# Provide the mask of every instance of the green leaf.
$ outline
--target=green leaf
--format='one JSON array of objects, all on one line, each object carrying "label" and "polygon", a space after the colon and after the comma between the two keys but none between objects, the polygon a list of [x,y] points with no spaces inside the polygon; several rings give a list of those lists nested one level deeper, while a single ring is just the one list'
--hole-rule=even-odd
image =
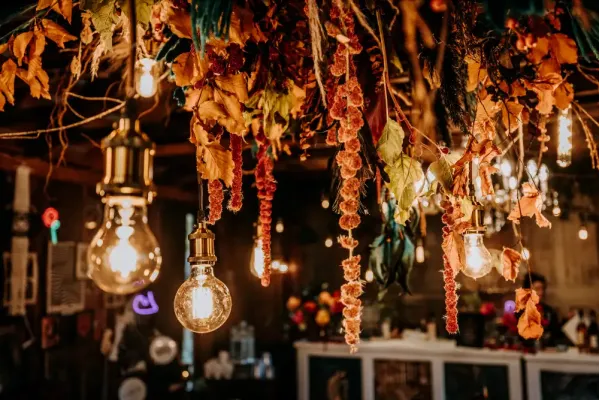
[{"label": "green leaf", "polygon": [[424,175],[419,162],[401,153],[399,159],[393,164],[386,166],[385,170],[388,174],[390,178],[390,182],[386,184],[395,197],[398,206],[396,210],[395,217],[396,221],[403,225],[409,217],[412,204],[418,195],[415,189],[415,183],[423,179]]},{"label": "green leaf", "polygon": [[86,0],[81,3],[81,9],[90,11],[93,25],[100,36],[100,40],[104,47],[104,51],[108,51],[112,49],[113,26],[118,20],[115,11],[115,4],[116,0]]},{"label": "green leaf", "polygon": [[392,119],[388,118],[381,137],[378,142],[377,149],[381,158],[386,164],[391,165],[395,163],[398,160],[402,153],[402,145],[404,138],[404,131],[398,123]]},{"label": "green leaf", "polygon": [[[135,0],[135,4],[136,12],[137,23],[142,25],[144,29],[147,29],[150,19],[153,3],[154,5],[154,0]],[[121,7],[122,11],[129,15],[129,5],[127,0],[121,0]]]},{"label": "green leaf", "polygon": [[460,205],[461,211],[464,215],[461,219],[461,221],[470,221],[475,207],[473,203],[469,198],[464,197],[460,199]]},{"label": "green leaf", "polygon": [[446,191],[451,191],[453,182],[453,177],[452,166],[461,156],[457,153],[452,153],[442,157],[438,160],[432,163],[429,167],[428,172],[430,172],[434,175],[435,179],[439,182]]}]

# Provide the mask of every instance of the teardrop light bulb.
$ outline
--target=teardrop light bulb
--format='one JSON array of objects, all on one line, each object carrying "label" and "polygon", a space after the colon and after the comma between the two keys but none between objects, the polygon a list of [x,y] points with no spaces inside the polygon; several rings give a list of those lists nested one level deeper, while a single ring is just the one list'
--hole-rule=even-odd
[{"label": "teardrop light bulb", "polygon": [[465,257],[465,265],[463,271],[464,274],[474,279],[480,278],[488,274],[492,270],[493,264],[492,256],[483,243],[483,233],[464,233]]},{"label": "teardrop light bulb", "polygon": [[162,259],[159,246],[153,234],[148,225],[146,201],[142,198],[130,196],[111,196],[106,200],[103,224],[91,242],[88,251],[88,276],[104,291],[116,294],[128,294],[136,292],[146,287],[158,277]]}]

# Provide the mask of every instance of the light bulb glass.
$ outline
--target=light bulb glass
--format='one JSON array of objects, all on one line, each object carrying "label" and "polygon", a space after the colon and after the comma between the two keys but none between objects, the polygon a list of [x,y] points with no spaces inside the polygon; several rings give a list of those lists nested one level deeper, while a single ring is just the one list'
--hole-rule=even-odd
[{"label": "light bulb glass", "polygon": [[558,133],[557,156],[557,163],[560,167],[564,168],[570,165],[572,160],[572,120],[570,107],[559,112],[558,121]]},{"label": "light bulb glass", "polygon": [[333,243],[333,240],[330,238],[326,238],[325,242],[325,246],[328,248],[332,247]]},{"label": "light bulb glass", "polygon": [[221,327],[228,318],[230,314],[232,306],[232,300],[227,286],[221,281],[214,276],[212,265],[206,264],[192,265],[190,277],[181,285],[176,294],[174,301],[174,308],[175,314],[180,323],[188,330],[199,333],[206,333],[211,332]]},{"label": "light bulb glass", "polygon": [[136,64],[136,92],[142,97],[151,97],[157,92],[157,86],[158,64],[155,60],[148,58],[141,58]]},{"label": "light bulb glass", "polygon": [[467,233],[464,235],[465,253],[465,263],[463,271],[464,274],[474,279],[481,278],[490,272],[493,267],[493,261],[492,256],[483,243],[483,234],[479,233]]},{"label": "light bulb glass", "polygon": [[250,263],[250,270],[253,275],[259,278],[262,278],[264,271],[264,253],[262,245],[262,239],[257,239],[255,243],[252,253]]},{"label": "light bulb glass", "polygon": [[365,278],[366,282],[371,283],[374,279],[374,274],[372,270],[370,269],[368,269],[365,273]]},{"label": "light bulb glass", "polygon": [[584,225],[582,226],[581,226],[578,232],[578,236],[580,240],[587,240],[588,238],[588,231],[585,225]]},{"label": "light bulb glass", "polygon": [[136,292],[146,287],[155,280],[158,275],[162,260],[160,249],[154,235],[148,226],[147,211],[145,200],[141,197],[121,196],[108,197],[105,207],[104,220],[102,225],[92,240],[88,250],[88,275],[103,291],[116,294],[128,294]]},{"label": "light bulb glass", "polygon": [[500,166],[500,170],[503,177],[510,177],[512,173],[512,166],[509,160],[505,158],[501,160]]}]

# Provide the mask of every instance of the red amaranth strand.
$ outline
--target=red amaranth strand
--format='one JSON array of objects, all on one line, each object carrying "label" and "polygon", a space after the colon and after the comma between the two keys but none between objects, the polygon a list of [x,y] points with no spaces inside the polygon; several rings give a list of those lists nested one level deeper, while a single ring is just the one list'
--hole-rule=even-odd
[{"label": "red amaranth strand", "polygon": [[209,216],[208,214],[207,222],[210,224],[214,224],[221,218],[223,207],[222,203],[224,199],[223,186],[220,180],[216,179],[217,180],[210,180],[208,184]]},{"label": "red amaranth strand", "polygon": [[273,175],[273,161],[267,151],[269,144],[262,134],[255,138],[259,144],[259,148],[257,156],[258,162],[255,170],[256,186],[258,191],[259,207],[259,219],[261,226],[262,243],[264,256],[264,271],[261,280],[261,284],[266,287],[270,285],[271,265],[271,235],[272,213],[272,202],[276,188],[276,182]]},{"label": "red amaranth strand", "polygon": [[341,288],[341,300],[344,305],[343,316],[343,325],[345,332],[345,341],[350,347],[350,353],[356,353],[360,338],[362,303],[359,298],[363,291],[360,275],[360,255],[353,256],[353,251],[359,242],[352,237],[352,230],[359,226],[361,219],[358,213],[360,202],[360,182],[355,176],[362,166],[358,133],[363,124],[362,114],[360,108],[363,104],[363,94],[357,79],[353,59],[348,59],[353,54],[358,54],[362,49],[354,32],[354,20],[351,12],[347,9],[340,9],[335,2],[330,9],[331,21],[345,28],[344,34],[350,39],[346,44],[339,43],[334,56],[334,61],[330,66],[330,73],[336,77],[346,76],[346,82],[338,85],[332,99],[328,99],[329,109],[329,119],[339,121],[337,132],[332,129],[327,134],[327,144],[343,143],[343,149],[336,154],[342,180],[340,192],[341,199],[340,208],[341,216],[339,220],[340,227],[349,233],[338,238],[340,245],[349,252],[348,258],[342,261],[345,283]]},{"label": "red amaranth strand", "polygon": [[443,272],[445,296],[445,308],[446,314],[445,319],[447,332],[451,334],[457,334],[459,329],[458,322],[458,311],[457,307],[458,301],[458,297],[456,293],[456,283],[451,265],[447,260],[447,258],[444,254],[443,258],[444,262],[444,268]]},{"label": "red amaranth strand", "polygon": [[242,137],[238,135],[232,134],[230,136],[230,147],[232,152],[232,156],[234,164],[233,174],[234,174],[231,190],[230,200],[228,204],[228,209],[233,212],[237,212],[241,209],[243,196],[242,191]]}]

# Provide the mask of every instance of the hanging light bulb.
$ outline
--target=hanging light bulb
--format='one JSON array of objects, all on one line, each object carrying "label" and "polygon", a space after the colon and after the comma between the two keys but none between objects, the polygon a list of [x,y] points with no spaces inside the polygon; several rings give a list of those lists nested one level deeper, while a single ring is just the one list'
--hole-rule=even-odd
[{"label": "hanging light bulb", "polygon": [[417,263],[423,263],[425,260],[425,252],[424,248],[423,241],[420,237],[418,240],[417,238],[417,245],[415,251],[415,258]]},{"label": "hanging light bulb", "polygon": [[92,240],[88,249],[88,275],[104,291],[116,294],[130,294],[146,287],[157,278],[162,260],[160,250],[156,239],[148,225],[147,204],[152,201],[154,194],[152,179],[152,165],[155,145],[140,130],[137,121],[134,129],[131,125],[131,119],[127,116],[130,111],[126,110],[120,120],[118,128],[102,141],[102,149],[104,160],[104,177],[97,187],[98,194],[102,196],[105,204],[104,219],[100,228]]},{"label": "hanging light bulb", "polygon": [[553,198],[552,203],[553,204],[552,213],[555,217],[559,217],[561,214],[561,209],[559,205],[558,194],[559,193],[555,191],[554,190],[552,194]]},{"label": "hanging light bulb", "polygon": [[486,229],[482,222],[484,217],[484,211],[482,206],[474,202],[474,207],[472,215],[472,227],[464,232],[465,258],[465,263],[463,271],[464,274],[474,279],[482,277],[489,273],[493,267],[493,261],[492,256],[483,243],[483,235]]},{"label": "hanging light bulb", "polygon": [[580,240],[587,240],[588,238],[588,231],[586,226],[582,224],[578,232],[578,236]]},{"label": "hanging light bulb", "polygon": [[372,270],[369,267],[365,273],[365,280],[368,284],[369,283],[373,282],[374,278],[374,274]]},{"label": "hanging light bulb", "polygon": [[521,252],[521,255],[522,259],[526,261],[529,260],[531,255],[529,249],[525,247],[524,246]]},{"label": "hanging light bulb", "polygon": [[186,329],[199,333],[206,333],[211,332],[221,327],[228,318],[232,307],[232,298],[226,285],[214,276],[213,267],[217,260],[214,250],[214,243],[215,235],[206,228],[206,223],[202,222],[188,237],[190,244],[190,255],[187,260],[191,265],[191,273],[189,277],[179,288],[174,299],[174,311],[178,320]]},{"label": "hanging light bulb", "polygon": [[558,121],[558,133],[557,156],[557,164],[563,168],[567,167],[571,164],[572,158],[572,122],[571,109],[570,107],[559,112]]},{"label": "hanging light bulb", "polygon": [[141,58],[136,64],[135,72],[136,78],[136,92],[142,97],[148,98],[154,96],[157,90],[158,85],[158,81],[157,77],[159,64],[154,59],[148,58]]},{"label": "hanging light bulb", "polygon": [[280,217],[277,221],[276,226],[275,224],[275,229],[277,233],[283,233],[285,228],[283,221]]},{"label": "hanging light bulb", "polygon": [[324,245],[325,243],[325,247],[329,248],[332,247],[333,243],[333,239],[329,237],[328,236],[325,240]]},{"label": "hanging light bulb", "polygon": [[330,204],[330,202],[327,196],[323,194],[321,198],[321,207],[325,209],[329,208]]}]

